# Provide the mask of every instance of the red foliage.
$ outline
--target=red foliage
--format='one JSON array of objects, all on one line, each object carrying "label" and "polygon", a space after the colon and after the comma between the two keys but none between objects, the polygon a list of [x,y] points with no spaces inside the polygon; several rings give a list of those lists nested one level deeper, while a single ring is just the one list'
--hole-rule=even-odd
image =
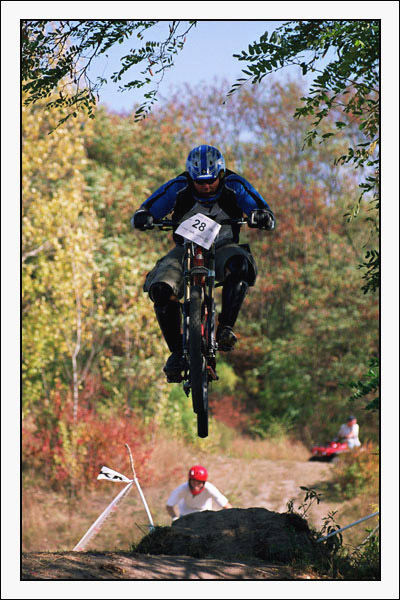
[{"label": "red foliage", "polygon": [[89,488],[96,483],[101,467],[105,465],[124,474],[131,479],[132,472],[125,443],[129,444],[132,452],[136,473],[141,482],[145,484],[151,480],[152,473],[147,464],[152,453],[145,441],[145,432],[140,426],[140,420],[133,414],[125,410],[118,410],[110,416],[99,415],[94,409],[83,406],[79,408],[77,422],[73,422],[72,401],[67,401],[61,404],[59,395],[56,394],[52,406],[51,417],[42,414],[35,422],[26,422],[22,429],[22,442],[23,466],[28,467],[40,473],[43,483],[56,487],[72,484],[75,489]]},{"label": "red foliage", "polygon": [[228,426],[243,432],[248,424],[248,416],[245,412],[245,407],[241,402],[233,396],[222,396],[212,407],[212,414],[214,418]]},{"label": "red foliage", "polygon": [[101,375],[92,373],[88,373],[85,379],[83,388],[80,394],[81,400],[86,404],[90,405],[90,400],[96,399],[107,396],[107,393],[102,383]]}]

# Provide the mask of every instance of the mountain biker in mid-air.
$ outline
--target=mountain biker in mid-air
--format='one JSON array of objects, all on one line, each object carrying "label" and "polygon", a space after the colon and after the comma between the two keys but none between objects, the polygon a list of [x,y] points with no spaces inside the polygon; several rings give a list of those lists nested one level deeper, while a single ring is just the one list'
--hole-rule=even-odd
[{"label": "mountain biker in mid-air", "polygon": [[[228,219],[243,218],[243,214],[247,215],[249,227],[267,230],[275,229],[275,217],[268,204],[246,179],[225,167],[224,157],[218,149],[209,145],[201,145],[191,150],[186,160],[186,171],[161,186],[140,206],[131,219],[132,227],[143,231],[154,228],[153,220],[162,218],[171,213],[173,221],[180,223],[192,216],[201,213],[219,223]],[[178,300],[182,297],[183,266],[182,262],[184,250],[182,237],[174,233],[175,247],[164,256],[147,275],[143,290],[148,293],[153,303],[158,322],[171,354],[163,368],[169,382],[181,382],[185,366],[182,348],[181,319],[181,305]],[[237,339],[233,329],[249,286],[253,286],[257,276],[257,267],[248,245],[239,245],[240,225],[222,225],[216,240],[216,281],[223,282],[222,295],[222,308],[219,316],[216,337],[219,351],[232,351]]]}]

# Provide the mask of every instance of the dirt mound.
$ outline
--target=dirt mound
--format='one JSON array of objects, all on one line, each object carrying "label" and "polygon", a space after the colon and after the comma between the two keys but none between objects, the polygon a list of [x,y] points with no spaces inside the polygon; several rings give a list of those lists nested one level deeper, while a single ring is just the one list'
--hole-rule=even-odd
[{"label": "dirt mound", "polygon": [[218,511],[207,511],[189,514],[175,521],[171,527],[159,527],[142,539],[136,548],[136,552],[145,554],[184,555],[196,558],[213,558],[234,560],[251,559],[288,564],[295,558],[313,555],[315,543],[306,521],[298,515],[290,513],[281,514],[261,508],[250,508],[248,509],[233,509]]}]

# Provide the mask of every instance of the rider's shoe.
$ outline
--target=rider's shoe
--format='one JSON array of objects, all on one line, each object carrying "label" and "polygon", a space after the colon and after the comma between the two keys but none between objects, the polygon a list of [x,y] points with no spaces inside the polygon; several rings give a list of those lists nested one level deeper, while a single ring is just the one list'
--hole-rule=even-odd
[{"label": "rider's shoe", "polygon": [[216,339],[218,345],[218,349],[222,351],[229,351],[233,350],[236,342],[237,338],[232,328],[226,325],[219,325],[217,330]]},{"label": "rider's shoe", "polygon": [[181,351],[174,351],[170,356],[167,361],[163,369],[163,370],[167,377],[167,381],[171,383],[175,382],[178,383],[183,380],[182,372],[185,368],[185,361]]}]

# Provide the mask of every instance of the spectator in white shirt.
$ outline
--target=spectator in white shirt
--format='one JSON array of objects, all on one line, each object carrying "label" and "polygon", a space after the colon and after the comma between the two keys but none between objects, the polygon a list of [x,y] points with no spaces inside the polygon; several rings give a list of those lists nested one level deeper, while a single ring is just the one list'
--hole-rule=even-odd
[{"label": "spectator in white shirt", "polygon": [[188,481],[182,484],[173,490],[168,498],[166,508],[173,521],[187,514],[208,510],[214,510],[213,503],[223,509],[230,509],[232,506],[227,499],[214,485],[207,481],[208,477],[207,469],[200,465],[195,465],[189,471]]},{"label": "spectator in white shirt", "polygon": [[362,445],[359,439],[359,426],[357,423],[357,419],[353,416],[349,416],[346,423],[341,425],[337,436],[336,441],[345,440],[350,448],[358,447]]}]

